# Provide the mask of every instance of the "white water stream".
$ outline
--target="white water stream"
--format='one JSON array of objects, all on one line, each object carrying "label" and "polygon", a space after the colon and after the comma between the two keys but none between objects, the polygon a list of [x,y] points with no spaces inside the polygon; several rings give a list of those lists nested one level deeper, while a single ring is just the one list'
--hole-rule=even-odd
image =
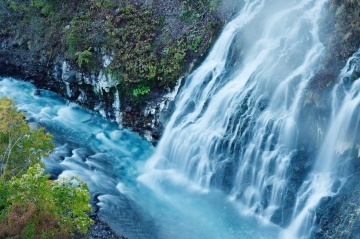
[{"label": "white water stream", "polygon": [[[174,178],[183,177],[191,181],[199,188],[206,191],[213,187],[229,191],[231,200],[239,201],[251,211],[269,221],[275,213],[281,216],[287,189],[289,165],[297,146],[299,112],[305,95],[307,84],[313,76],[323,51],[323,46],[319,39],[317,22],[326,1],[320,0],[285,1],[281,0],[273,1],[245,1],[245,6],[236,18],[226,26],[209,55],[199,68],[190,75],[178,98],[175,111],[166,127],[164,134],[154,155],[147,165],[150,172],[169,176],[169,170]],[[238,43],[243,50],[241,57],[231,54]],[[243,38],[239,44],[236,38]]]},{"label": "white water stream", "polygon": [[[92,202],[99,210],[98,215],[111,226],[115,232],[130,239],[181,239],[185,238],[230,239],[244,238],[253,239],[276,239],[280,229],[273,225],[265,224],[253,216],[242,213],[242,206],[234,202],[229,201],[221,191],[216,191],[206,194],[190,189],[186,181],[166,182],[153,190],[144,185],[158,180],[150,175],[142,175],[145,160],[150,157],[153,151],[151,144],[137,135],[125,129],[119,129],[118,125],[105,120],[99,115],[83,109],[74,104],[69,104],[61,98],[50,92],[42,90],[40,95],[34,95],[35,89],[31,84],[7,78],[0,78],[0,97],[5,96],[14,98],[18,108],[26,113],[26,118],[34,127],[39,124],[44,125],[48,131],[55,136],[56,150],[50,158],[44,159],[46,170],[53,178],[78,175],[88,183],[92,196]],[[142,180],[136,180],[140,176]]]},{"label": "white water stream", "polygon": [[[318,37],[319,32],[318,21],[327,0],[244,0],[242,9],[226,26],[203,63],[189,76],[177,97],[175,110],[156,149],[136,135],[104,120],[99,116],[64,101],[47,91],[42,91],[40,96],[33,95],[34,86],[7,78],[0,79],[0,96],[13,97],[21,110],[26,112],[28,121],[43,124],[54,134],[57,145],[56,153],[48,159],[44,159],[49,173],[54,177],[78,174],[88,183],[101,218],[108,221],[115,231],[130,238],[159,238],[163,239],[202,238],[213,239],[224,238],[303,239],[312,237],[316,215],[315,210],[323,198],[336,195],[346,181],[347,152],[357,147],[360,97],[360,82],[350,80],[356,66],[360,65],[359,54],[351,58],[341,74],[332,94],[331,117],[325,138],[318,138],[322,146],[316,151],[317,156],[308,160],[312,163],[312,170],[290,192],[289,188],[294,179],[292,171],[298,155],[300,129],[304,129],[301,114],[310,81],[318,67],[324,48]],[[275,222],[286,229],[282,230],[271,222]]]},{"label": "white water stream", "polygon": [[359,129],[360,115],[360,81],[357,79],[352,79],[355,67],[359,65],[360,61],[360,53],[358,52],[348,60],[347,64],[342,71],[332,93],[332,104],[330,125],[319,152],[312,171],[308,176],[299,190],[291,223],[287,230],[283,233],[283,238],[294,239],[305,239],[310,237],[312,230],[308,230],[314,225],[315,215],[315,209],[323,198],[336,195],[346,182],[347,176],[347,161],[351,160],[352,156],[349,156],[349,151],[356,150],[358,151],[357,157],[359,157],[359,147],[356,143],[359,139],[360,127]]}]

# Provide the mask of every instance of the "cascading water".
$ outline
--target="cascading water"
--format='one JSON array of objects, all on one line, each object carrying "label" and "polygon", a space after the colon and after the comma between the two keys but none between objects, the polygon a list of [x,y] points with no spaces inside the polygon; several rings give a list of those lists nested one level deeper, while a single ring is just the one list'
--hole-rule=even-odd
[{"label": "cascading water", "polygon": [[314,210],[322,198],[336,195],[347,180],[347,165],[351,157],[351,150],[359,150],[359,146],[355,144],[359,141],[360,130],[359,126],[360,118],[360,82],[354,74],[355,68],[360,66],[360,51],[348,60],[347,64],[339,76],[339,81],[335,86],[332,93],[332,104],[330,125],[314,165],[312,171],[299,190],[291,224],[284,233],[284,238],[289,239],[302,239],[309,238],[313,230],[308,230],[313,226],[315,217]]},{"label": "cascading water", "polygon": [[[53,178],[77,174],[89,184],[94,205],[99,209],[99,216],[108,222],[116,232],[130,238],[178,239],[182,238],[231,239],[245,238],[250,239],[297,239],[310,238],[316,216],[314,211],[324,197],[335,195],[346,181],[346,169],[349,151],[359,150],[358,142],[359,128],[360,82],[352,80],[355,66],[360,66],[360,52],[350,59],[332,93],[332,113],[327,132],[316,158],[310,158],[314,163],[310,173],[299,180],[299,184],[290,193],[288,189],[293,176],[293,164],[298,154],[302,123],[302,110],[309,82],[313,76],[323,51],[323,46],[319,40],[317,21],[327,0],[244,0],[242,10],[224,29],[203,64],[189,76],[176,101],[176,108],[166,127],[162,138],[153,156],[145,163],[153,151],[151,145],[130,132],[72,104],[67,103],[48,91],[42,91],[40,95],[33,95],[35,88],[29,84],[6,78],[0,80],[0,96],[14,97],[20,110],[25,111],[28,120],[42,124],[55,135],[56,151],[50,158],[44,159],[47,169]],[[286,228],[282,233],[270,220]],[[115,101],[114,107],[121,108]]]},{"label": "cascading water", "polygon": [[[7,78],[0,78],[0,97],[5,96],[13,98],[19,110],[26,113],[26,118],[32,127],[44,126],[48,132],[54,135],[55,151],[50,157],[43,159],[46,165],[46,171],[53,178],[77,175],[87,182],[91,192],[93,204],[100,210],[98,215],[106,221],[110,221],[114,229],[117,233],[134,238],[152,238],[151,223],[146,218],[146,212],[141,218],[136,215],[140,211],[139,206],[133,203],[129,196],[125,196],[131,187],[136,188],[133,178],[137,176],[138,170],[136,166],[149,157],[153,150],[150,143],[142,139],[137,135],[127,130],[122,130],[116,125],[106,121],[101,116],[80,108],[77,104],[68,103],[52,92],[41,90],[40,95],[34,95],[35,89],[31,84]],[[123,227],[117,227],[118,223]],[[142,227],[138,227],[140,222]]]},{"label": "cascading water", "polygon": [[[179,175],[188,179],[204,190],[208,190],[212,187],[222,189],[231,194],[230,198],[243,204],[251,211],[270,221],[275,214],[281,224],[286,224],[288,219],[283,211],[284,199],[286,192],[289,166],[297,145],[299,111],[308,82],[311,78],[323,51],[323,46],[319,40],[317,22],[326,0],[282,1],[255,1],[245,1],[245,7],[225,28],[209,55],[202,65],[190,75],[177,100],[175,112],[169,121],[156,152],[148,164],[150,173],[167,175]],[[240,58],[232,53],[236,46],[240,37],[243,50]]]},{"label": "cascading water", "polygon": [[[264,225],[255,218],[239,214],[240,209],[238,205],[226,200],[221,192],[215,192],[204,194],[189,190],[183,184],[173,185],[166,185],[151,190],[140,182],[136,180],[143,169],[144,160],[150,157],[153,150],[151,144],[133,133],[125,129],[119,129],[118,125],[107,121],[100,116],[67,102],[49,91],[41,90],[40,95],[34,95],[35,89],[31,84],[7,78],[0,78],[0,95],[14,98],[19,110],[24,111],[28,121],[34,128],[40,124],[46,127],[47,131],[53,134],[56,145],[55,152],[50,158],[43,159],[46,165],[46,170],[53,178],[77,175],[88,183],[92,196],[92,203],[98,211],[98,216],[109,224],[115,232],[130,239],[180,239],[184,238],[231,239],[243,238],[254,239],[276,239],[279,231],[275,225]],[[153,182],[154,178],[141,176],[148,183]]]}]

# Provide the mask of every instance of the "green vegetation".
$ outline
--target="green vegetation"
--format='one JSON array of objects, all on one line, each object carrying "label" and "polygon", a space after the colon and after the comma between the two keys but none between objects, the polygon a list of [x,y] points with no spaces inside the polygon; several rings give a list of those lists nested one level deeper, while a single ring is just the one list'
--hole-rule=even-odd
[{"label": "green vegetation", "polygon": [[[178,20],[171,19],[168,23],[168,16],[160,10],[165,6],[157,6],[163,3],[142,4],[129,0],[81,0],[77,1],[63,0],[6,0],[0,11],[0,20],[6,27],[0,30],[0,34],[16,38],[22,47],[27,48],[33,54],[46,64],[53,62],[57,59],[67,60],[71,65],[88,74],[98,75],[100,71],[106,72],[115,77],[121,87],[120,92],[129,98],[138,100],[147,95],[154,89],[172,87],[179,78],[194,60],[202,56],[215,38],[221,22],[212,13],[217,4],[218,0],[182,1],[178,10],[179,14],[170,17]],[[104,70],[103,61],[103,55],[111,57],[112,61]],[[171,25],[174,21],[177,25]]]},{"label": "green vegetation", "polygon": [[133,90],[133,94],[135,97],[139,97],[137,96],[148,94],[150,92],[150,88],[147,86],[139,86],[139,87]]},{"label": "green vegetation", "polygon": [[26,172],[26,169],[40,162],[41,157],[46,157],[52,152],[53,146],[51,142],[52,136],[44,133],[44,128],[34,129],[30,129],[29,125],[24,120],[24,113],[18,113],[13,101],[7,98],[1,98],[0,101],[0,176],[7,180],[14,176],[19,177]]},{"label": "green vegetation", "polygon": [[0,216],[0,238],[67,238],[77,231],[85,234],[92,221],[83,211],[90,211],[91,207],[88,202],[89,198],[89,193],[86,184],[77,178],[64,179],[56,181],[49,181],[48,176],[44,174],[44,168],[40,164],[36,164],[28,169],[26,173],[21,177],[13,178],[7,182],[2,179],[0,181],[0,187],[1,195],[0,206],[2,209]]},{"label": "green vegetation", "polygon": [[82,52],[78,52],[74,55],[77,57],[77,64],[78,64],[80,68],[84,63],[87,64],[90,62],[90,58],[92,54],[92,52],[90,52],[91,48],[90,46],[90,48]]},{"label": "green vegetation", "polygon": [[82,181],[76,177],[54,181],[49,181],[49,176],[44,174],[44,167],[41,163],[41,157],[49,155],[53,149],[53,145],[51,142],[52,136],[48,134],[44,133],[44,128],[36,129],[31,129],[28,124],[24,121],[24,114],[18,113],[15,105],[13,101],[7,98],[0,98],[0,105],[0,220],[0,238],[69,238],[75,231],[86,233],[88,226],[92,225],[92,221],[85,213],[85,211],[90,211],[91,207],[88,202],[90,197],[87,185]]}]

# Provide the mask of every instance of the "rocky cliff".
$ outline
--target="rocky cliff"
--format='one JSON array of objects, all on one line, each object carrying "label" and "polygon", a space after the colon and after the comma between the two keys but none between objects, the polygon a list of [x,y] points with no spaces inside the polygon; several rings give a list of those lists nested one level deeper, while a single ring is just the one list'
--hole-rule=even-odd
[{"label": "rocky cliff", "polygon": [[[231,17],[241,5],[241,1],[203,0],[199,1],[119,0],[62,1],[56,0],[49,1],[35,0],[22,1],[18,0],[8,0],[0,2],[0,75],[13,76],[30,81],[40,88],[50,89],[64,97],[115,121],[119,124],[138,132],[150,140],[155,141],[159,138],[169,104],[174,98],[183,78],[203,58],[227,19]],[[313,94],[309,94],[309,101],[314,101],[322,95],[324,90],[331,87],[345,61],[358,48],[360,27],[358,19],[359,7],[358,1],[348,1],[330,0],[321,22],[323,42],[328,48],[322,63],[322,69],[313,80]]]},{"label": "rocky cliff", "polygon": [[[39,0],[0,0],[0,75],[7,75],[21,78],[32,82],[40,88],[50,89],[64,97],[115,121],[122,126],[131,128],[154,142],[160,137],[163,122],[170,104],[181,84],[180,79],[187,75],[192,68],[201,61],[227,19],[231,17],[241,5],[242,1],[204,0],[152,0],[82,0],[78,1],[62,0],[43,1]],[[310,126],[302,131],[304,148],[318,147],[316,140],[307,137],[308,132],[318,130],[318,126],[326,127],[326,120],[327,95],[336,81],[341,68],[345,66],[346,60],[360,47],[360,2],[356,0],[329,0],[320,23],[322,41],[326,47],[326,52],[320,64],[319,70],[313,79],[304,107],[312,113],[303,118]],[[349,187],[344,187],[338,196],[324,199],[316,212],[319,228],[313,238],[359,238],[355,232],[360,232],[359,212],[360,204],[359,197],[360,187],[358,181],[359,167],[358,154],[349,181]],[[308,165],[307,159],[315,157],[312,153],[299,151],[299,165]],[[309,168],[294,166],[296,181],[300,181]],[[360,74],[354,76],[351,80],[357,79]]]},{"label": "rocky cliff", "polygon": [[234,9],[224,11],[226,7],[217,0],[185,1],[111,0],[91,1],[77,1],[7,0],[0,2],[0,75],[17,77],[32,82],[39,88],[50,89],[58,94],[87,108],[96,111],[123,126],[138,132],[150,140],[155,142],[159,137],[162,125],[158,112],[165,110],[175,95],[181,80],[194,66],[199,63],[215,39],[226,18],[232,15]]}]

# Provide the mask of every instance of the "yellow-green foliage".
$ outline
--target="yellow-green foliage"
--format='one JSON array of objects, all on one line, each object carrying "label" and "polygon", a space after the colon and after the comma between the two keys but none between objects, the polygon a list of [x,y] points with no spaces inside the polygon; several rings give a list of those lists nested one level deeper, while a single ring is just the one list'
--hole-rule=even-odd
[{"label": "yellow-green foliage", "polygon": [[90,52],[91,48],[90,46],[90,48],[82,52],[78,52],[74,55],[77,57],[77,62],[80,68],[84,63],[87,64],[90,62],[90,58],[92,54],[92,52]]},{"label": "yellow-green foliage", "polygon": [[92,220],[84,213],[91,210],[89,203],[89,191],[85,183],[76,177],[54,181],[49,181],[49,176],[44,173],[44,167],[40,161],[41,157],[47,156],[53,151],[53,144],[51,143],[52,135],[44,133],[44,128],[36,129],[31,129],[24,120],[24,113],[17,113],[17,109],[13,101],[7,98],[0,98],[0,105],[0,219],[0,238],[68,238],[75,231],[85,233]]},{"label": "yellow-green foliage", "polygon": [[0,197],[0,204],[0,238],[69,238],[76,231],[86,233],[88,228],[93,222],[83,211],[90,211],[91,207],[88,202],[90,197],[88,189],[85,183],[76,177],[51,181],[44,172],[44,168],[38,163],[28,169],[26,173],[22,177],[14,178],[8,181],[0,180],[0,189],[1,195],[6,195],[6,198]]},{"label": "yellow-green foliage", "polygon": [[[90,47],[100,49],[102,53],[112,56],[112,61],[106,72],[110,73],[121,83],[123,87],[128,88],[125,92],[132,92],[132,96],[136,96],[136,98],[149,93],[151,88],[169,84],[178,78],[182,71],[184,66],[184,59],[189,49],[197,52],[197,47],[200,43],[198,38],[189,48],[183,40],[174,41],[167,39],[160,46],[156,39],[160,32],[162,25],[159,20],[153,16],[152,9],[142,5],[135,5],[130,2],[120,3],[105,1],[104,5],[96,1],[89,1],[81,13],[75,16],[70,23],[64,30],[65,40],[68,47],[67,52],[67,56],[71,59],[76,59],[79,66],[89,67],[88,62],[95,58],[99,61],[101,60],[101,56],[95,56],[97,53],[86,50]],[[87,53],[86,56],[87,61],[83,61],[83,53]],[[97,67],[102,64],[98,61]],[[98,20],[93,21],[94,17]]]},{"label": "yellow-green foliage", "polygon": [[27,169],[30,166],[40,162],[41,157],[47,156],[53,151],[53,144],[51,143],[52,135],[44,133],[44,128],[35,129],[30,129],[29,125],[24,120],[24,113],[17,113],[17,108],[12,100],[7,98],[1,98],[0,101],[0,177],[10,178],[12,176],[21,176]]},{"label": "yellow-green foliage", "polygon": [[[212,24],[200,28],[196,23],[207,13],[199,11],[205,9],[204,4],[211,4],[206,1],[202,1],[198,3],[186,3],[181,6],[189,12],[189,17],[185,15],[181,18],[188,23],[191,18],[191,26],[185,35],[175,40],[162,32],[164,25],[161,18],[154,16],[152,8],[147,5],[135,4],[130,1],[116,1],[104,0],[100,2],[92,0],[84,4],[81,12],[75,16],[64,30],[64,38],[68,47],[67,56],[71,59],[76,59],[75,55],[91,47],[99,50],[90,56],[99,62],[91,65],[93,70],[102,65],[100,52],[112,56],[112,62],[106,70],[121,83],[124,90],[137,98],[150,92],[152,88],[171,84],[178,79],[184,69],[186,56],[190,53],[203,52],[209,45],[209,39],[203,43],[203,36],[211,33],[214,27]],[[90,66],[85,61],[78,66]]]}]

